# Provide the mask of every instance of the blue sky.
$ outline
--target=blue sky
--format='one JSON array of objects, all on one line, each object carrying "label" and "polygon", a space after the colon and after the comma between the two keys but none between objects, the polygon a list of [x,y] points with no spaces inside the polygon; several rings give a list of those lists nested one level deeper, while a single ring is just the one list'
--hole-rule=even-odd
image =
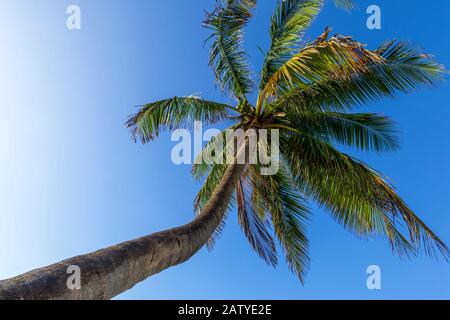
[{"label": "blue sky", "polygon": [[[202,44],[209,33],[200,26],[205,10],[212,8],[213,0],[190,1],[178,0],[95,0],[45,0],[39,1],[5,0],[0,3],[0,44],[2,51],[0,62],[0,278],[5,278],[76,255],[81,254],[150,233],[186,223],[193,218],[193,200],[199,187],[190,175],[190,166],[173,166],[170,157],[172,144],[169,133],[162,135],[158,141],[146,146],[132,143],[124,123],[136,105],[177,95],[188,95],[201,92],[204,98],[228,101],[215,87],[212,73],[207,65],[208,47]],[[326,212],[315,208],[310,230],[312,267],[304,287],[288,271],[284,262],[275,270],[266,265],[251,251],[232,214],[222,237],[213,252],[203,250],[185,264],[168,270],[142,283],[119,297],[123,299],[211,299],[225,298],[248,299],[337,299],[450,298],[450,269],[448,264],[421,257],[407,262],[392,256],[387,243],[382,240],[361,242],[334,223]],[[446,242],[450,243],[450,216],[448,205],[450,194],[450,134],[449,83],[436,88],[422,89],[415,93],[368,106],[363,110],[378,111],[393,117],[399,124],[402,134],[402,151],[386,155],[362,154],[361,158],[387,175],[407,202]],[[373,47],[387,39],[397,38],[418,43],[445,65],[450,66],[450,44],[447,40],[450,4],[447,0],[423,1],[359,0],[357,10],[347,13],[328,4],[306,37],[314,38],[329,24],[338,33],[351,35]],[[260,68],[262,56],[257,47],[268,48],[268,22],[276,1],[260,1],[253,23],[248,27],[246,45],[256,72]],[[82,31],[69,31],[66,27],[66,7],[71,4],[80,5],[82,12]],[[382,29],[374,32],[366,28],[366,7],[377,3],[382,9]],[[374,263],[382,269],[382,290],[372,292],[366,288],[366,268]]]}]

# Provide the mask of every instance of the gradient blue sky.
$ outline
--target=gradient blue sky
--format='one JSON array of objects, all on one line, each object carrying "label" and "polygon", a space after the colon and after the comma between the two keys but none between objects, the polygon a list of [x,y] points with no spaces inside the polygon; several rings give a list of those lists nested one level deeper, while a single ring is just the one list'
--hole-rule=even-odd
[{"label": "gradient blue sky", "polygon": [[[201,26],[204,10],[212,7],[213,0],[189,1],[183,0],[70,0],[2,0],[0,6],[0,277],[5,278],[76,255],[188,222],[193,216],[192,203],[199,186],[190,176],[190,166],[173,166],[170,157],[170,134],[162,135],[157,142],[146,146],[132,143],[123,124],[136,105],[176,95],[188,95],[200,92],[204,98],[227,101],[215,88],[213,77],[207,65],[208,48],[202,45],[208,33]],[[151,278],[119,297],[125,299],[215,298],[258,299],[311,299],[450,298],[450,269],[448,264],[421,257],[410,261],[403,261],[392,256],[388,245],[382,240],[362,242],[346,232],[323,211],[314,208],[314,217],[310,228],[312,268],[303,288],[283,263],[275,270],[265,265],[250,249],[233,216],[229,219],[223,236],[212,253],[203,250],[188,262]],[[421,90],[414,94],[368,106],[364,110],[379,111],[391,116],[400,124],[403,149],[396,154],[382,155],[363,154],[362,158],[392,179],[403,197],[446,242],[450,244],[450,168],[449,83],[438,88]],[[328,4],[307,36],[312,39],[330,24],[337,33],[354,35],[357,39],[374,46],[386,39],[397,38],[420,44],[446,65],[450,66],[449,20],[450,2],[446,0],[422,1],[360,0],[358,9],[349,14]],[[257,72],[263,57],[256,47],[268,48],[268,22],[276,1],[260,0],[255,19],[248,29],[246,45]],[[383,16],[382,31],[367,30],[365,9],[371,4],[380,4]],[[366,287],[366,267],[377,263],[382,269],[382,291],[369,291]],[[66,30],[66,9],[69,4],[78,4],[82,10],[82,31]]]}]

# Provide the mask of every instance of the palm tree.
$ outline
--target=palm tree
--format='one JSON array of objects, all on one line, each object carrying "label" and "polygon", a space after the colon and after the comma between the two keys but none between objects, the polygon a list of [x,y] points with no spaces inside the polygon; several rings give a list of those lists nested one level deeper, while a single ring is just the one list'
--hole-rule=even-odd
[{"label": "palm tree", "polygon": [[[187,225],[141,238],[39,269],[0,283],[0,299],[109,299],[151,276],[189,259],[208,242],[212,243],[219,233],[230,208],[236,204],[240,224],[253,249],[270,265],[277,265],[276,236],[291,269],[302,282],[309,267],[307,228],[311,213],[307,202],[312,200],[328,210],[333,218],[347,229],[362,238],[385,237],[394,252],[401,256],[411,257],[421,253],[432,256],[442,255],[447,260],[450,255],[449,249],[402,200],[381,174],[360,161],[338,150],[341,145],[377,152],[394,151],[399,147],[394,125],[389,118],[379,114],[354,112],[359,106],[423,86],[437,85],[443,78],[444,68],[416,47],[404,42],[388,41],[372,51],[350,37],[340,35],[330,36],[330,28],[313,42],[303,42],[304,32],[321,11],[324,0],[280,0],[273,16],[270,29],[271,45],[265,57],[259,80],[256,85],[242,45],[244,28],[252,16],[255,0],[229,0],[219,2],[213,12],[208,14],[204,24],[212,30],[210,62],[220,88],[235,99],[235,105],[214,102],[195,97],[176,97],[147,104],[128,120],[127,124],[134,138],[146,143],[155,139],[162,130],[191,126],[196,119],[212,125],[220,121],[233,121],[231,128],[280,130],[280,170],[274,175],[261,175],[260,164],[198,164],[193,167],[193,175],[204,182],[195,202],[197,217]],[[81,290],[67,289],[67,267],[77,265],[81,271]],[[256,88],[258,94],[253,104],[249,97]],[[336,2],[349,8],[352,2],[341,0]],[[208,153],[213,139],[201,153]]]}]

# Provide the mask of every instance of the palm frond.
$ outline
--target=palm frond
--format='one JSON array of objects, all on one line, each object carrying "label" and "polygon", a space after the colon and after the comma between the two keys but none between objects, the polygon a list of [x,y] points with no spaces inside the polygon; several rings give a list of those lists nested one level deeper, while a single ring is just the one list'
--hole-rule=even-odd
[{"label": "palm frond", "polygon": [[296,109],[301,111],[322,110],[340,111],[345,110],[352,110],[356,107],[387,97],[393,97],[400,93],[408,93],[422,86],[433,86],[439,84],[443,79],[445,68],[439,64],[430,56],[426,54],[419,48],[404,42],[391,41],[385,43],[373,52],[383,59],[383,63],[376,63],[370,62],[356,68],[340,69],[327,75],[303,88],[299,87],[287,93],[266,108],[275,111],[287,111],[291,109]]},{"label": "palm frond", "polygon": [[253,250],[267,263],[273,266],[276,266],[278,262],[275,243],[270,233],[270,226],[268,222],[257,214],[258,206],[256,209],[250,199],[251,189],[241,178],[236,187],[236,196],[238,212],[238,221]]},{"label": "palm frond", "polygon": [[367,65],[377,65],[382,63],[383,59],[378,52],[367,50],[363,44],[349,38],[351,37],[337,36],[328,39],[329,29],[324,34],[311,44],[308,45],[278,68],[267,81],[260,95],[260,99],[258,102],[260,105],[269,98],[279,98],[287,94],[296,89],[301,90],[305,90],[315,83],[331,78],[341,80],[345,77],[356,72],[361,72],[367,69]]},{"label": "palm frond", "polygon": [[251,79],[251,72],[246,53],[243,48],[243,29],[246,25],[252,16],[251,11],[255,4],[255,1],[248,0],[244,1],[231,0],[225,5],[219,3],[214,12],[209,14],[204,22],[205,26],[213,31],[210,38],[215,38],[211,48],[209,64],[213,68],[216,78],[222,91],[230,93],[236,98],[241,101],[246,100],[246,96],[253,88],[253,83]]},{"label": "palm frond", "polygon": [[256,165],[249,166],[249,180],[253,190],[252,203],[255,212],[261,215],[270,214],[275,233],[283,249],[289,269],[304,283],[305,275],[309,269],[310,261],[308,253],[309,243],[306,230],[310,219],[310,213],[305,200],[296,188],[290,175],[283,165],[277,173],[271,176],[264,176],[260,174],[260,168]]},{"label": "palm frond", "polygon": [[309,26],[320,11],[323,5],[324,0],[283,0],[278,2],[278,6],[273,16],[270,30],[271,42],[270,48],[266,56],[262,70],[260,87],[261,91],[266,85],[269,80],[292,56],[299,46],[299,43],[304,35],[304,32]]},{"label": "palm frond", "polygon": [[174,98],[158,101],[144,105],[140,109],[135,115],[130,116],[126,124],[129,129],[134,140],[140,139],[143,143],[147,143],[156,138],[162,130],[171,130],[193,125],[196,120],[204,122],[206,124],[212,124],[223,119],[228,115],[228,109],[232,108],[225,104],[204,100],[198,97],[174,97]]},{"label": "palm frond", "polygon": [[[329,209],[338,222],[357,235],[364,238],[376,236],[383,236],[387,238],[393,250],[401,256],[412,256],[420,252],[436,257],[439,251],[446,260],[450,257],[450,252],[445,243],[426,226],[405,204],[390,185],[374,170],[349,156],[338,151],[328,144],[307,135],[289,134],[283,137],[282,150],[296,179],[298,185],[304,193]],[[405,228],[409,234],[409,240],[400,232]]]},{"label": "palm frond", "polygon": [[388,117],[371,113],[360,113],[352,114],[332,112],[296,112],[292,111],[286,114],[286,119],[290,122],[291,126],[300,131],[323,140],[340,143],[363,150],[373,150],[379,152],[386,152],[398,150],[399,145],[396,126]]}]

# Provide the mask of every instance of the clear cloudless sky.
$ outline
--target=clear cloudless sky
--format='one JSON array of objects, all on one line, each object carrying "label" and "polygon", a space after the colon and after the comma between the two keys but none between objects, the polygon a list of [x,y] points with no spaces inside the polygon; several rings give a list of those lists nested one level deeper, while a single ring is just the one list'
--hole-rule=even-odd
[{"label": "clear cloudless sky", "polygon": [[[200,185],[191,178],[189,166],[175,166],[170,159],[172,144],[169,133],[162,135],[157,142],[144,146],[132,143],[124,123],[137,105],[173,96],[200,93],[205,98],[228,102],[215,87],[213,76],[207,64],[209,47],[203,43],[209,34],[201,25],[205,10],[213,8],[214,0],[94,0],[1,0],[0,8],[0,278],[4,279],[57,261],[188,222],[193,218],[193,200]],[[301,286],[282,261],[278,269],[269,268],[251,250],[232,215],[218,244],[211,253],[204,249],[189,261],[153,277],[121,295],[120,299],[215,299],[226,298],[249,299],[341,299],[450,298],[450,264],[422,257],[411,260],[401,260],[393,256],[385,240],[360,241],[334,222],[326,212],[315,207],[310,229],[312,267],[305,286]],[[361,158],[387,175],[407,202],[446,242],[450,244],[450,126],[449,83],[367,106],[363,110],[381,112],[393,117],[401,127],[402,150],[394,155],[359,154]],[[449,22],[450,2],[446,0],[421,1],[357,0],[358,8],[350,13],[334,8],[330,0],[306,37],[311,39],[320,34],[327,25],[333,26],[335,33],[352,35],[372,48],[387,39],[398,38],[419,44],[445,65],[450,66]],[[246,31],[246,46],[257,74],[263,57],[258,48],[267,49],[269,20],[276,0],[259,0],[254,19]],[[66,7],[71,4],[80,5],[82,12],[82,31],[69,31],[66,27]],[[366,7],[377,3],[382,9],[382,30],[373,31],[366,29]],[[382,272],[382,290],[372,292],[366,288],[367,266],[380,265]]]}]

